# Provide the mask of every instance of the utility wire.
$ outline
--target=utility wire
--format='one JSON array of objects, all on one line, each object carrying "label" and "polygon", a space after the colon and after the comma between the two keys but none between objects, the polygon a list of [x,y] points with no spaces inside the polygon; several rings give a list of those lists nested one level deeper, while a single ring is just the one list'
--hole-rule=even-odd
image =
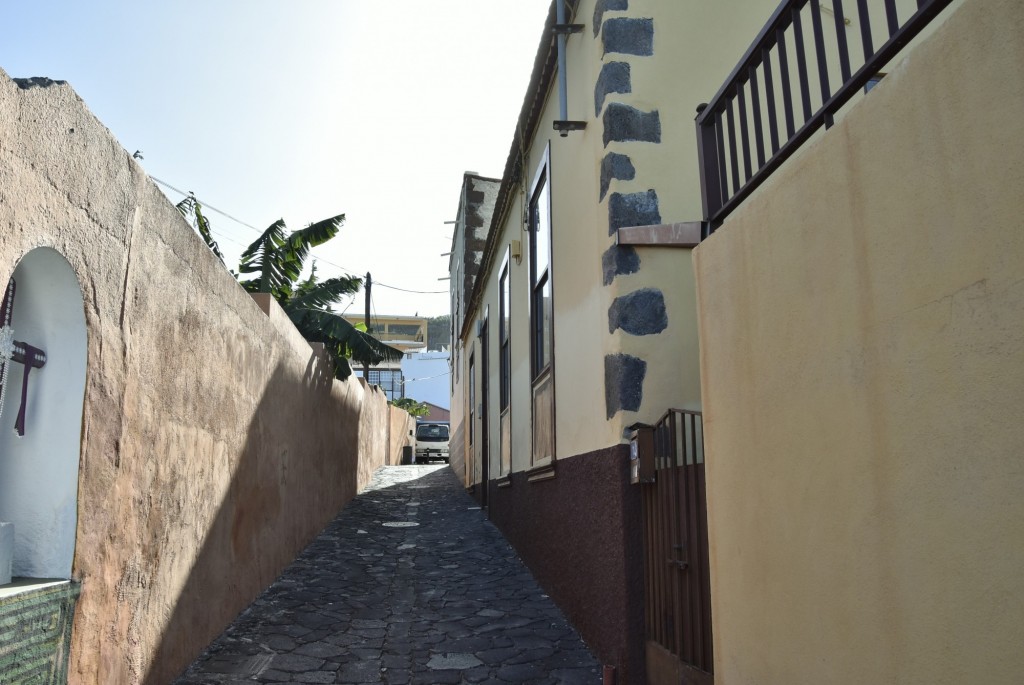
[{"label": "utility wire", "polygon": [[[213,206],[197,197],[197,199],[203,207],[221,215],[261,235],[263,231]],[[437,291],[426,291],[403,288],[375,281],[374,285],[403,292],[415,294],[447,294],[449,290]],[[350,276],[362,277],[356,271],[334,263],[318,255],[316,259],[336,268]],[[187,198],[190,194],[154,176],[149,176],[156,182]],[[249,247],[223,234],[224,238],[242,247]]]},{"label": "utility wire", "polygon": [[404,382],[407,383],[425,380],[429,380],[449,375],[451,374],[451,371],[447,371],[440,374],[434,376],[419,378],[409,379],[405,379]]},{"label": "utility wire", "polygon": [[[261,234],[263,231],[211,205],[204,200],[199,200],[203,207],[211,210],[237,223]],[[156,182],[186,197],[190,194],[175,187],[168,183],[153,176],[149,176]]]},{"label": "utility wire", "polygon": [[449,290],[439,291],[427,291],[411,290],[390,285],[375,281],[373,285],[405,292],[419,294],[448,294]]}]

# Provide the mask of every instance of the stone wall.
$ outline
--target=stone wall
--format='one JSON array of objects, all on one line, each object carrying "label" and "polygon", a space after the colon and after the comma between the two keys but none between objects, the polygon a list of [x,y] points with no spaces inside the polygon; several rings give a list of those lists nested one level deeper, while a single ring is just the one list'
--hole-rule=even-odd
[{"label": "stone wall", "polygon": [[[73,577],[82,584],[75,616],[69,670],[71,683],[167,683],[183,669],[367,481],[378,465],[393,462],[402,416],[388,407],[383,393],[354,380],[335,382],[323,363],[274,303],[264,303],[264,312],[238,285],[136,163],[66,84],[40,79],[13,81],[0,71],[0,283],[6,283],[20,260],[34,248],[50,247],[66,259],[82,288],[87,338]],[[47,407],[30,405],[27,430],[46,431]]]}]

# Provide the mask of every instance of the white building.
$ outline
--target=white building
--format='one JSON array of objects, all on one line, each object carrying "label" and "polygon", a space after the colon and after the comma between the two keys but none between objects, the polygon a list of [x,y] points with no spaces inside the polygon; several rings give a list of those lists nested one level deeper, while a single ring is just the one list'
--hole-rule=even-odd
[{"label": "white building", "polygon": [[407,352],[400,363],[404,386],[403,396],[408,397],[420,402],[428,402],[444,409],[450,409],[450,350],[438,351]]}]

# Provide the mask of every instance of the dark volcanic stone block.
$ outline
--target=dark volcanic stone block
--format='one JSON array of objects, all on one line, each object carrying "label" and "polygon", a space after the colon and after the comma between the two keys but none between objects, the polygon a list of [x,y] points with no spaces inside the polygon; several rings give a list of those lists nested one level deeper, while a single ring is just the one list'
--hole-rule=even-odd
[{"label": "dark volcanic stone block", "polygon": [[635,178],[636,170],[629,157],[623,154],[610,152],[602,159],[600,175],[600,184],[601,184],[599,201],[603,200],[610,185],[611,179],[627,180],[631,180]]},{"label": "dark volcanic stone block", "polygon": [[630,65],[625,62],[608,62],[603,65],[595,86],[594,98],[595,116],[600,115],[600,111],[606,97],[610,93],[631,93],[631,76]]},{"label": "dark volcanic stone block", "polygon": [[643,384],[646,373],[646,362],[642,359],[625,354],[615,354],[605,356],[605,382],[606,410],[607,418],[611,419],[619,410],[638,411],[642,403],[643,391]]},{"label": "dark volcanic stone block", "polygon": [[658,334],[667,328],[668,322],[663,295],[659,289],[651,288],[644,288],[615,299],[609,309],[609,332],[613,332],[620,328],[626,332],[636,336]]},{"label": "dark volcanic stone block", "polygon": [[628,0],[597,0],[594,11],[593,20],[593,34],[595,39],[600,32],[604,13],[607,11],[624,11],[628,9]]},{"label": "dark volcanic stone block", "polygon": [[604,23],[602,36],[605,53],[614,53],[647,56],[653,55],[654,28],[652,19],[630,18],[613,18]]},{"label": "dark volcanic stone block", "polygon": [[657,194],[652,188],[645,192],[624,194],[614,193],[610,194],[608,211],[609,215],[609,235],[614,234],[617,229],[622,227],[656,225],[662,223]]},{"label": "dark volcanic stone block", "polygon": [[603,118],[603,142],[606,147],[610,141],[628,142],[633,141],[661,143],[661,133],[660,116],[658,111],[645,112],[625,104],[612,102],[605,107]]},{"label": "dark volcanic stone block", "polygon": [[612,245],[602,256],[603,282],[605,286],[611,284],[616,276],[636,273],[640,268],[641,261],[636,249],[631,246]]}]

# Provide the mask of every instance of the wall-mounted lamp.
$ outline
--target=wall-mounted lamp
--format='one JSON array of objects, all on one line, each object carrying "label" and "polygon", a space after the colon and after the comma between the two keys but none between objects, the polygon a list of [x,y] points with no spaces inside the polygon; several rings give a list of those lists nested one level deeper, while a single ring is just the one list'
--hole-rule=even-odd
[{"label": "wall-mounted lamp", "polygon": [[510,251],[511,257],[515,260],[517,264],[520,264],[522,260],[522,244],[520,240],[512,240],[510,243]]}]

